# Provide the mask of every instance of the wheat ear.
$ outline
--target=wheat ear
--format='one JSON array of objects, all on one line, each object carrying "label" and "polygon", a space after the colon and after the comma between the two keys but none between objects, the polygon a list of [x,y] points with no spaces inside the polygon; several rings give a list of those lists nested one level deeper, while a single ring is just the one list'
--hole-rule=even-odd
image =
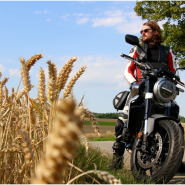
[{"label": "wheat ear", "polygon": [[0,85],[0,107],[2,105],[4,97],[4,93],[2,87],[3,89],[3,86],[1,82]]},{"label": "wheat ear", "polygon": [[1,82],[3,86],[5,85],[9,78],[10,77],[6,77],[1,81],[3,82]]},{"label": "wheat ear", "polygon": [[35,174],[35,159],[33,149],[33,145],[32,147],[31,141],[28,134],[27,135],[26,131],[21,131],[21,134],[24,141],[22,144],[24,153],[25,153],[25,161],[26,165],[31,166],[32,169],[34,174]]},{"label": "wheat ear", "polygon": [[67,80],[69,77],[69,75],[72,70],[73,64],[77,59],[77,57],[73,57],[75,58],[72,58],[65,64],[60,72],[58,77],[57,80],[57,84],[56,82],[57,86],[57,96],[59,96],[61,90],[64,89],[65,83],[66,85]]},{"label": "wheat ear", "polygon": [[94,116],[92,112],[83,107],[79,107],[79,108],[83,108],[85,110],[84,114],[89,117],[91,123],[95,131],[96,132],[97,132],[100,137],[100,135],[101,131],[100,133],[100,127],[97,121],[95,116]]},{"label": "wheat ear", "polygon": [[45,84],[45,75],[43,70],[40,66],[39,74],[39,78],[38,93],[38,97],[41,105],[44,106],[46,102],[46,98],[45,89],[46,85]]},{"label": "wheat ear", "polygon": [[84,146],[85,144],[86,154],[87,158],[88,157],[89,151],[89,143],[86,137],[82,134],[81,136],[81,140],[80,140],[83,144]]},{"label": "wheat ear", "polygon": [[23,79],[23,83],[25,87],[25,89],[28,93],[31,89],[31,84],[29,74],[29,72],[25,62],[25,60],[22,56],[20,59],[21,67],[21,74]]},{"label": "wheat ear", "polygon": [[50,62],[52,61],[50,60],[47,61],[48,66],[49,78],[49,79],[52,78],[56,81],[57,79],[57,68],[55,64]]},{"label": "wheat ear", "polygon": [[31,58],[26,61],[26,65],[28,69],[29,72],[30,69],[36,62],[38,60],[44,56],[43,54],[36,54],[36,55],[29,57]]},{"label": "wheat ear", "polygon": [[69,181],[68,180],[67,184],[71,184],[72,182],[80,177],[88,174],[93,173],[97,174],[98,177],[106,182],[110,183],[111,184],[121,184],[121,181],[117,179],[116,178],[116,177],[112,175],[105,171],[94,170],[90,170],[90,171],[85,172],[75,177]]},{"label": "wheat ear", "polygon": [[49,76],[48,86],[47,93],[47,98],[50,103],[52,103],[56,98],[56,88],[57,72],[56,67],[54,63],[50,63],[52,62],[49,60],[47,62],[48,66]]},{"label": "wheat ear", "polygon": [[39,165],[37,166],[36,171],[36,178],[31,181],[35,184],[39,183],[39,184],[43,183],[47,184],[48,183],[55,184],[60,183],[60,179],[62,178],[62,171],[66,166],[68,161],[72,159],[74,150],[78,147],[77,146],[76,140],[77,142],[79,138],[80,128],[82,127],[83,123],[80,119],[81,111],[83,110],[75,109],[75,106],[74,101],[70,100],[72,101],[66,101],[60,102],[57,109],[58,111],[57,117],[54,124],[55,125],[46,145],[47,153],[46,155]]},{"label": "wheat ear", "polygon": [[10,104],[9,103],[8,90],[6,86],[4,88],[5,99],[3,104],[6,105]]},{"label": "wheat ear", "polygon": [[83,65],[80,70],[76,73],[70,81],[65,89],[63,97],[64,98],[68,97],[68,96],[70,93],[75,83],[78,79],[83,73],[85,70],[86,66],[84,65]]}]

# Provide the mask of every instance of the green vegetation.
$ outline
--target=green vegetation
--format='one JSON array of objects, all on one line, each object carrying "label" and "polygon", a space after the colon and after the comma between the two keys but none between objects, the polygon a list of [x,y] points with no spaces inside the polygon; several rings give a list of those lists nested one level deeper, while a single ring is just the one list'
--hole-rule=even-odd
[{"label": "green vegetation", "polygon": [[115,141],[116,139],[116,137],[114,136],[107,137],[103,137],[99,136],[101,137],[97,137],[93,139],[87,139],[90,141]]},{"label": "green vegetation", "polygon": [[[99,125],[110,126],[115,126],[115,122],[99,122],[98,121]],[[85,124],[88,125],[92,125],[90,121],[85,121]]]},{"label": "green vegetation", "polygon": [[116,113],[97,113],[93,112],[93,114],[94,114],[96,118],[104,118],[113,119],[117,119],[119,114],[120,114],[120,112]]},{"label": "green vegetation", "polygon": [[[110,155],[102,154],[99,148],[97,147],[93,147],[90,145],[89,147],[88,154],[87,156],[86,150],[84,146],[80,145],[78,151],[77,149],[75,157],[73,161],[73,165],[77,166],[79,169],[85,172],[91,170],[95,170],[95,165],[97,169],[97,170],[104,171],[106,171],[111,174],[115,176],[116,178],[121,180],[122,184],[140,184],[138,183],[144,184],[144,182],[138,181],[135,180],[132,175],[130,171],[123,169],[115,171],[111,171],[107,169],[108,165],[111,163],[112,159],[112,155]],[[97,175],[93,174],[88,174],[92,177],[96,179],[96,181],[92,180],[93,179],[86,175],[85,175],[74,181],[75,184],[98,184],[98,182],[102,184],[106,184],[106,182],[102,180],[99,179]],[[77,169],[69,167],[71,179],[82,173],[83,172],[79,172]],[[146,182],[149,183],[151,182]]]},{"label": "green vegetation", "polygon": [[143,20],[145,19],[159,21],[166,20],[166,21],[163,25],[163,32],[162,34],[165,39],[163,43],[164,45],[169,46],[176,52],[177,52],[177,56],[179,60],[179,64],[180,68],[185,66],[185,41],[184,43],[185,37],[184,31],[185,29],[185,9],[184,4],[185,6],[185,1],[137,1],[136,5],[134,9],[138,16],[141,16]]},{"label": "green vegetation", "polygon": [[[117,112],[119,113],[92,113],[94,114],[96,118],[100,118],[113,119],[117,119],[119,115],[121,112]],[[115,126],[115,124],[113,121],[112,123],[110,122],[99,122],[100,125],[105,125],[102,123],[106,123],[104,124],[107,125]],[[181,116],[179,116],[180,121],[183,123],[185,123],[185,117]],[[91,122],[87,123],[87,124],[91,124],[89,123]]]},{"label": "green vegetation", "polygon": [[180,121],[183,123],[185,123],[185,117],[181,116],[179,116]]}]

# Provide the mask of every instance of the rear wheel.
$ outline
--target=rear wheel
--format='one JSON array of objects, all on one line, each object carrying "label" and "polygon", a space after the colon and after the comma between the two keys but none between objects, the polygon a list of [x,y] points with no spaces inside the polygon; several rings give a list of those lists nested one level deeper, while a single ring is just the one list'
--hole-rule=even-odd
[{"label": "rear wheel", "polygon": [[184,144],[184,140],[179,125],[175,122],[171,120],[160,120],[155,126],[154,132],[148,136],[148,146],[146,150],[145,150],[141,139],[140,143],[136,140],[132,150],[131,160],[131,164],[132,170],[134,177],[140,179],[149,180],[155,181],[155,183],[166,183],[170,181],[173,177],[177,171],[181,163],[183,156],[184,150],[181,148]]}]

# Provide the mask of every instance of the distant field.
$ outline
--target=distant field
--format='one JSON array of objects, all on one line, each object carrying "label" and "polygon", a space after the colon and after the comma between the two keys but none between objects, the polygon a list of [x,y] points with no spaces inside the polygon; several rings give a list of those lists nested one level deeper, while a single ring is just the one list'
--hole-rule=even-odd
[{"label": "distant field", "polygon": [[[98,120],[99,125],[111,126],[115,126],[115,122],[99,122]],[[85,124],[88,125],[92,125],[90,121],[85,121]]]},{"label": "distant field", "polygon": [[[111,119],[101,118],[97,118],[95,119],[99,122],[114,122],[114,123],[118,120],[116,119]],[[89,118],[85,118],[86,121],[89,121]]]},{"label": "distant field", "polygon": [[[100,129],[101,133],[106,133],[108,131],[114,132],[115,128],[114,129],[115,123],[118,120],[116,119],[108,119],[100,118],[96,118],[100,126]],[[91,123],[90,123],[89,119],[86,119],[85,125],[84,125],[83,129],[83,133],[94,133],[94,130]],[[182,123],[182,125],[184,128],[185,131],[185,123]]]},{"label": "distant field", "polygon": [[[95,119],[99,122],[103,122],[107,123],[110,122],[114,122],[114,124],[111,126],[115,126],[115,122],[118,120],[116,119],[109,119],[101,118],[97,118]],[[181,123],[184,128],[185,128],[185,123]],[[89,121],[89,119],[89,118],[84,119],[87,121]],[[91,122],[89,122],[89,123],[90,123]],[[102,123],[102,125],[103,125],[103,124]]]}]

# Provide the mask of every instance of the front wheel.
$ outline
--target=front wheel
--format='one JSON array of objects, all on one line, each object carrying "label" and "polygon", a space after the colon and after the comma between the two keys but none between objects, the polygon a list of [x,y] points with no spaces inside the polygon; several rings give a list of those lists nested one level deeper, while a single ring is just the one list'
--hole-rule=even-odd
[{"label": "front wheel", "polygon": [[137,138],[132,150],[131,160],[131,164],[132,172],[135,178],[140,179],[155,181],[155,183],[168,183],[173,177],[177,171],[181,163],[183,157],[184,151],[181,146],[184,146],[184,141],[181,130],[177,123],[171,120],[160,120],[155,126],[154,132],[147,137],[148,141],[148,145],[146,150],[143,149],[143,145],[142,140],[138,143]]}]

